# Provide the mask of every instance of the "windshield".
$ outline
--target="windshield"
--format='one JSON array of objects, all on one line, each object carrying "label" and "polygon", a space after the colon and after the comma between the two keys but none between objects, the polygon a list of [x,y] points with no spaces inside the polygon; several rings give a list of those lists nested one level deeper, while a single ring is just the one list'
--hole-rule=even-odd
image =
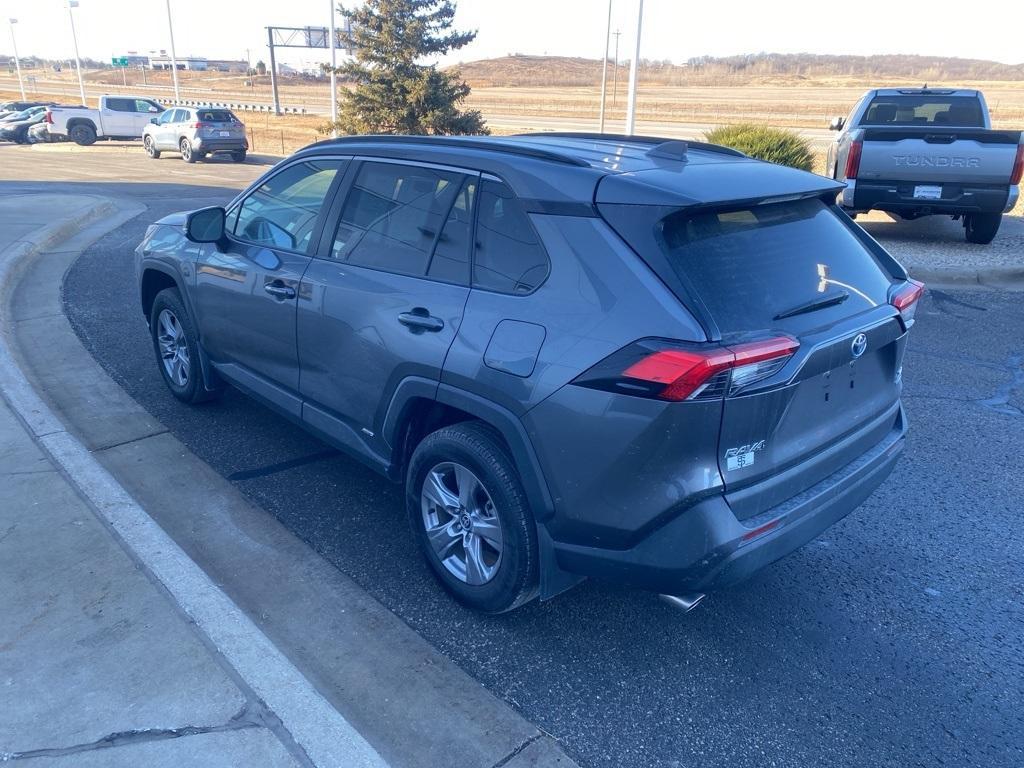
[{"label": "windshield", "polygon": [[689,280],[724,334],[749,331],[777,325],[789,318],[803,318],[783,324],[817,325],[832,322],[886,302],[891,281],[867,248],[827,205],[818,198],[739,209],[692,213],[684,211],[668,216],[658,224],[656,238],[675,269]]},{"label": "windshield", "polygon": [[945,125],[963,127],[984,127],[984,119],[979,99],[972,96],[955,96],[928,94],[902,94],[886,96],[876,96],[871,102],[860,124],[868,126],[892,126]]},{"label": "windshield", "polygon": [[231,111],[224,110],[201,109],[197,111],[198,120],[202,122],[237,122],[237,119]]}]

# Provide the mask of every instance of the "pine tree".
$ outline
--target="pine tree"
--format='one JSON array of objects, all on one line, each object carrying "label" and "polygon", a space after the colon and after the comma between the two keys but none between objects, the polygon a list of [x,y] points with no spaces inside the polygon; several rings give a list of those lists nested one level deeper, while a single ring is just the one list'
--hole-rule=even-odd
[{"label": "pine tree", "polygon": [[422,64],[424,59],[462,48],[475,38],[476,32],[459,32],[451,29],[456,8],[453,0],[366,0],[364,5],[354,10],[338,9],[353,27],[354,59],[337,68],[338,73],[356,86],[342,97],[337,128],[341,133],[432,134],[439,135],[488,133],[480,112],[475,110],[463,111],[459,108],[471,89],[456,73],[439,71],[435,64]]}]

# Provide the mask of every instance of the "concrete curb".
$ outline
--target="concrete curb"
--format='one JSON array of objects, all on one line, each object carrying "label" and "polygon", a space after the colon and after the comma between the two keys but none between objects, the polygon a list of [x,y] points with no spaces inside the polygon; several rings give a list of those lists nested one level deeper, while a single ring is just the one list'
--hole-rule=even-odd
[{"label": "concrete curb", "polygon": [[[11,350],[11,327],[6,314],[0,317],[0,392],[31,435],[134,558],[163,586],[250,688],[267,704],[309,759],[318,766],[386,767],[385,761],[329,703],[235,603],[230,600],[98,462],[79,440],[69,433],[58,418],[34,390]],[[0,297],[9,297],[22,270],[33,256],[63,240],[80,227],[115,210],[112,202],[94,197],[95,204],[71,219],[43,228],[32,236],[0,251]]]},{"label": "concrete curb", "polygon": [[1016,267],[994,266],[977,268],[904,264],[911,277],[924,282],[928,287],[945,288],[982,288],[1012,290],[1024,290],[1024,267]]},{"label": "concrete curb", "polygon": [[[87,146],[81,146],[73,142],[39,143],[30,145],[31,151],[43,153],[70,154],[85,154],[98,152],[120,154],[133,154],[144,155],[144,150],[141,141],[128,143],[124,142],[100,142]],[[250,153],[246,162],[255,162],[263,164],[272,165],[283,160],[285,156],[261,153]]]}]

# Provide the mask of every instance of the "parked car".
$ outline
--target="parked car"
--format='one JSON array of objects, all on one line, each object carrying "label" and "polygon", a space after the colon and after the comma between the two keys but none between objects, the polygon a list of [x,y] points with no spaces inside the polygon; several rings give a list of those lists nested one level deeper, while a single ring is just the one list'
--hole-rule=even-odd
[{"label": "parked car", "polygon": [[47,124],[44,121],[31,126],[28,131],[27,139],[30,144],[43,143],[55,143],[68,140],[66,136],[61,136],[49,133]]},{"label": "parked car", "polygon": [[29,116],[0,122],[0,141],[8,141],[21,144],[28,143],[28,135],[30,128],[43,123],[45,116],[46,107],[38,107],[25,111]]},{"label": "parked car", "polygon": [[90,145],[99,139],[139,139],[152,118],[164,112],[164,107],[150,98],[142,97],[104,95],[100,97],[98,110],[82,106],[51,108],[46,119],[51,133],[68,137],[79,145]]},{"label": "parked car", "polygon": [[834,118],[829,127],[840,132],[828,151],[827,167],[832,178],[848,183],[841,197],[843,207],[852,213],[879,209],[908,220],[927,215],[947,215],[963,221],[967,241],[986,245],[996,237],[1003,214],[1015,208],[1024,169],[1024,145],[1021,131],[992,130],[987,105],[981,91],[962,89],[887,89],[868,90],[846,118]]},{"label": "parked car", "polygon": [[15,122],[27,119],[33,115],[45,112],[46,106],[32,106],[20,111],[9,112],[4,117],[0,117],[0,125],[11,122]]},{"label": "parked car", "polygon": [[317,143],[276,166],[226,206],[170,215],[149,227],[136,252],[137,282],[160,373],[173,396],[189,404],[215,398],[229,382],[403,486],[414,535],[437,578],[459,600],[486,613],[509,610],[535,597],[550,598],[588,576],[672,595],[689,607],[709,590],[737,582],[814,538],[865,500],[889,473],[903,449],[906,426],[900,399],[904,349],[923,287],[835,204],[843,185],[820,176],[753,160],[725,147],[651,138],[579,134],[541,134],[502,138],[354,137]]},{"label": "parked car", "polygon": [[21,101],[11,101],[0,104],[0,120],[15,113],[23,111],[32,107],[41,106],[46,106],[50,103],[43,102]]},{"label": "parked car", "polygon": [[200,108],[177,107],[166,110],[159,118],[153,118],[143,131],[144,148],[151,158],[158,159],[163,151],[179,152],[184,162],[191,163],[217,153],[228,154],[234,162],[245,162],[248,148],[244,124],[228,109],[207,107]]}]

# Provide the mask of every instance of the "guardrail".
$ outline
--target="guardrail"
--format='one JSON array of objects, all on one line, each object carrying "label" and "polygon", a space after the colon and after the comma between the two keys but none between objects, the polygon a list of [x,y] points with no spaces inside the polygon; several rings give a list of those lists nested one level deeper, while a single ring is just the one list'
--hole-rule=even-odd
[{"label": "guardrail", "polygon": [[[175,106],[182,106],[202,108],[225,108],[234,110],[256,112],[273,112],[273,106],[269,104],[258,104],[201,100],[177,100],[169,102]],[[303,115],[308,114],[306,107],[287,107],[281,106],[281,114],[288,114]]]}]

